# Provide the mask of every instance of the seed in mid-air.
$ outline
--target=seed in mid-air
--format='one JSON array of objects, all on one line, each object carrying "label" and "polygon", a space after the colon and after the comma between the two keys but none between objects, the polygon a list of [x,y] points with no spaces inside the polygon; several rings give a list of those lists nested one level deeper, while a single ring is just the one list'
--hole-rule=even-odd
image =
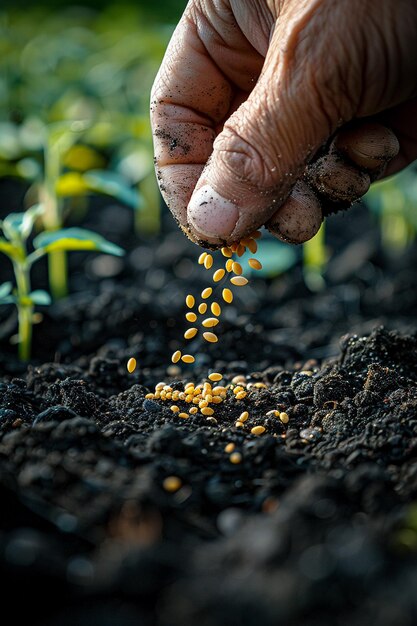
[{"label": "seed in mid-air", "polygon": [[195,358],[191,355],[186,354],[182,356],[181,359],[184,363],[193,363],[195,362]]},{"label": "seed in mid-air", "polygon": [[250,239],[248,242],[247,246],[252,254],[256,254],[258,247],[257,243],[254,239]]},{"label": "seed in mid-air", "polygon": [[238,452],[233,452],[230,455],[229,459],[232,464],[240,464],[242,460],[242,455]]},{"label": "seed in mid-air", "polygon": [[205,303],[201,303],[198,308],[199,313],[201,314],[205,314],[207,310],[207,304]]},{"label": "seed in mid-air", "polygon": [[235,276],[230,279],[230,281],[231,283],[236,286],[243,286],[247,284],[248,284],[248,279],[242,276]]},{"label": "seed in mid-air", "polygon": [[233,263],[234,263],[233,259],[228,259],[226,262],[225,267],[227,272],[231,272],[233,267]]},{"label": "seed in mid-air", "polygon": [[127,369],[129,373],[133,373],[135,371],[137,364],[136,358],[132,357],[128,360],[127,365]]},{"label": "seed in mid-air", "polygon": [[188,308],[192,308],[193,307],[195,303],[195,297],[189,294],[186,297],[186,304]]},{"label": "seed in mid-air", "polygon": [[209,332],[204,332],[203,335],[203,337],[207,342],[214,343],[218,342],[218,338],[216,334]]},{"label": "seed in mid-air", "polygon": [[216,270],[213,275],[213,280],[214,282],[218,282],[222,280],[225,274],[225,270],[221,268],[221,269]]},{"label": "seed in mid-air", "polygon": [[207,328],[212,328],[216,326],[219,322],[220,321],[216,318],[212,317],[211,318],[207,318],[203,320],[202,325]]},{"label": "seed in mid-air", "polygon": [[230,289],[226,288],[224,288],[222,292],[222,294],[223,300],[229,304],[233,301],[233,294]]},{"label": "seed in mid-air", "polygon": [[207,255],[204,260],[204,266],[207,270],[211,268],[213,264],[213,258],[211,254],[207,254]]},{"label": "seed in mid-air", "polygon": [[197,319],[197,315],[193,312],[187,312],[185,316],[187,321],[194,323]]},{"label": "seed in mid-air", "polygon": [[190,339],[194,338],[197,334],[198,333],[198,329],[196,328],[191,328],[186,331],[185,330],[184,337],[186,339]]},{"label": "seed in mid-air", "polygon": [[198,264],[202,265],[204,263],[205,259],[206,258],[208,253],[206,252],[202,252],[204,253],[201,253],[198,259]]},{"label": "seed in mid-air", "polygon": [[213,291],[211,287],[207,287],[209,288],[206,288],[202,291],[201,296],[204,299],[206,299],[210,297]]},{"label": "seed in mid-air", "polygon": [[171,360],[173,363],[177,363],[181,358],[181,352],[182,351],[178,350],[174,352],[171,358]]},{"label": "seed in mid-air", "polygon": [[226,453],[230,453],[234,451],[235,447],[235,443],[231,442],[225,446],[224,450]]},{"label": "seed in mid-air", "polygon": [[180,478],[176,476],[169,476],[163,480],[163,487],[165,491],[172,493],[174,493],[180,489],[182,485],[182,482]]},{"label": "seed in mid-air", "polygon": [[217,302],[213,302],[211,305],[211,311],[216,317],[220,316],[221,312],[221,308],[219,304]]},{"label": "seed in mid-air", "polygon": [[233,274],[240,275],[243,273],[243,269],[240,263],[238,262],[233,262],[232,267]]},{"label": "seed in mid-air", "polygon": [[216,372],[212,372],[214,373],[209,374],[208,378],[212,381],[214,382],[218,382],[219,381],[223,378],[222,374]]},{"label": "seed in mid-air", "polygon": [[223,247],[221,250],[223,256],[229,258],[233,255],[232,250],[228,247]]},{"label": "seed in mid-air", "polygon": [[250,267],[256,270],[260,270],[262,269],[262,265],[259,260],[255,259],[256,258],[252,258],[248,260],[248,263]]}]

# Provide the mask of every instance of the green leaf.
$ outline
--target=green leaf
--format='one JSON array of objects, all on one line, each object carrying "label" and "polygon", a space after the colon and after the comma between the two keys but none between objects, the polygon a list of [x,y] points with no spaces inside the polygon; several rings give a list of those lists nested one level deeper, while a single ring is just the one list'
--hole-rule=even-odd
[{"label": "green leaf", "polygon": [[42,305],[46,306],[51,304],[51,298],[47,291],[41,290],[33,290],[29,295],[30,298],[34,304],[38,305]]},{"label": "green leaf", "polygon": [[0,302],[5,298],[11,294],[13,286],[11,282],[6,282],[1,285],[0,286]]},{"label": "green leaf", "polygon": [[26,240],[33,228],[33,226],[37,218],[42,214],[44,209],[42,205],[38,204],[33,206],[23,213],[11,213],[3,220],[2,227],[5,234],[8,239],[11,240],[21,239]]},{"label": "green leaf", "polygon": [[116,199],[135,210],[141,210],[143,207],[143,199],[141,195],[138,191],[130,187],[122,176],[114,172],[110,172],[105,170],[91,170],[84,175],[84,180],[87,186],[91,191],[101,193],[107,195]]},{"label": "green leaf", "polygon": [[68,228],[50,232],[43,232],[34,239],[34,247],[38,250],[42,250],[47,253],[59,250],[86,250],[99,251],[118,256],[123,256],[124,252],[122,248],[106,240],[106,239],[94,232],[86,229],[76,228]]}]

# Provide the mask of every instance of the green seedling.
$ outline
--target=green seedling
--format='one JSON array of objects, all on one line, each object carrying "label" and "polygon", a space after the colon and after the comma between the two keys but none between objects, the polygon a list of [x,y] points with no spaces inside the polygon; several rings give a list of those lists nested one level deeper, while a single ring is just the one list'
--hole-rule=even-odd
[{"label": "green seedling", "polygon": [[10,282],[0,285],[0,304],[15,304],[18,314],[18,347],[20,360],[27,361],[30,357],[31,351],[32,329],[34,318],[34,309],[36,305],[48,305],[52,302],[50,295],[45,290],[32,290],[30,273],[33,264],[46,255],[53,255],[58,252],[64,252],[80,250],[99,251],[121,257],[124,253],[122,249],[94,232],[85,229],[75,228],[62,229],[51,232],[43,232],[36,236],[33,242],[33,251],[29,252],[28,239],[32,232],[36,220],[42,217],[44,213],[44,207],[39,204],[22,213],[10,213],[0,224],[0,228],[4,236],[0,238],[0,251],[10,259],[13,267],[15,279],[15,288]]},{"label": "green seedling", "polygon": [[325,223],[323,222],[317,234],[310,240],[303,244],[303,273],[305,282],[308,288],[314,291],[319,291],[325,287],[324,274],[326,267],[328,256],[325,240]]}]

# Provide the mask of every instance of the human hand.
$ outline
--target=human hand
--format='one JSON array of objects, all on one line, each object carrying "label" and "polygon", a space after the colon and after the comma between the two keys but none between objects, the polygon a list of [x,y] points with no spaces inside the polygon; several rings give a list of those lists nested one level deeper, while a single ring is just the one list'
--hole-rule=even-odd
[{"label": "human hand", "polygon": [[151,93],[151,115],[155,146],[155,160],[161,191],[176,220],[189,237],[201,245],[219,246],[236,242],[264,223],[279,238],[299,244],[317,233],[324,214],[344,208],[367,192],[371,180],[396,172],[417,158],[417,4],[412,0],[340,0],[213,0],[191,0],[172,38]]}]

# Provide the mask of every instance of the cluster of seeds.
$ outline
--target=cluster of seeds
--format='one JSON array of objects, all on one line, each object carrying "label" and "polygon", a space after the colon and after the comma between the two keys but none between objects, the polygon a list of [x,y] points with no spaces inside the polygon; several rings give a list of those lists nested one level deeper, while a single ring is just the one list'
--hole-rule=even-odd
[{"label": "cluster of seeds", "polygon": [[[243,276],[243,266],[233,256],[241,257],[248,250],[255,255],[257,251],[257,240],[261,235],[260,231],[255,231],[250,236],[239,243],[221,249],[221,253],[226,259],[224,267],[215,270],[212,276],[215,290],[223,282],[221,297],[224,303],[229,304],[233,302],[233,293],[230,287],[224,286],[229,279],[231,286],[240,287],[247,285],[249,280]],[[210,303],[210,315],[206,316],[208,309],[208,301],[212,298],[214,291],[212,286],[202,289],[201,296],[202,302],[198,305],[195,313],[196,302],[195,297],[190,294],[186,296],[185,302],[188,310],[184,317],[192,325],[184,332],[184,339],[189,340],[195,338],[199,331],[198,327],[194,325],[197,321],[199,315],[205,316],[201,321],[203,339],[209,343],[218,343],[218,336],[213,330],[219,323],[222,310],[221,306],[216,300]],[[193,355],[183,353],[179,349],[172,354],[171,361],[176,364],[181,360],[185,363],[192,363],[196,360]],[[213,266],[213,256],[207,252],[203,252],[197,262],[209,271]],[[249,258],[248,264],[252,269],[259,270],[263,268],[261,262],[254,258]]]}]

